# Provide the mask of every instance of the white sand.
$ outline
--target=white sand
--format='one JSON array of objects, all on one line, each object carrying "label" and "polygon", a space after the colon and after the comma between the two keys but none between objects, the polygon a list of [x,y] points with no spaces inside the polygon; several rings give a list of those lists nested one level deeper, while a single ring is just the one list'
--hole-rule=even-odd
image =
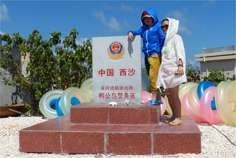
[{"label": "white sand", "polygon": [[[44,121],[46,121],[39,117],[11,117],[9,118],[4,118],[0,119],[0,158],[39,158],[43,157],[50,158],[81,158],[79,157],[86,158],[106,158],[110,157],[115,158],[123,158],[121,157],[130,158],[188,158],[236,158],[236,146],[232,145],[221,133],[211,126],[199,125],[199,127],[202,133],[201,139],[202,139],[202,154],[188,154],[166,155],[165,156],[159,155],[146,156],[126,155],[103,155],[73,154],[69,155],[65,154],[41,154],[23,153],[19,152],[19,130],[37,123]],[[219,126],[214,126],[222,132],[236,145],[236,127],[232,127],[223,125]]]}]

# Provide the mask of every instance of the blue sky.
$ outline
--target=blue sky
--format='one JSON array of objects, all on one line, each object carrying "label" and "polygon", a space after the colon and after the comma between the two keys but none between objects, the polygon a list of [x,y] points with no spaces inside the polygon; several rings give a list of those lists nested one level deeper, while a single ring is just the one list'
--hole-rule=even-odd
[{"label": "blue sky", "polygon": [[42,1],[30,0],[21,1],[11,0],[13,1],[0,0],[0,32],[12,33],[17,32],[26,37],[35,29],[39,30],[42,34],[44,38],[48,38],[50,32],[57,31],[62,32],[63,37],[69,32],[71,28],[76,28],[79,32],[80,38],[88,38],[96,36],[103,36],[126,35],[127,31],[140,27],[140,15],[142,10],[152,7],[157,9],[160,19],[167,16],[176,18],[180,20],[180,28],[179,32],[182,36],[185,44],[187,59],[188,63],[196,64],[194,61],[194,54],[198,53],[204,48],[217,47],[236,44],[236,1],[218,1],[214,0],[202,1],[136,1],[88,1],[54,1]]}]

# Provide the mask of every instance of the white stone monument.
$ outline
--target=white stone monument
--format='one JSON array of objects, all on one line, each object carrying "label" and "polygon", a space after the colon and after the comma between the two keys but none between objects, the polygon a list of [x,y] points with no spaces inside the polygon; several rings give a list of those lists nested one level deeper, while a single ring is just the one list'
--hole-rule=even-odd
[{"label": "white stone monument", "polygon": [[120,105],[125,104],[140,104],[141,102],[141,48],[141,40],[137,36],[133,42],[128,42],[127,36],[114,36],[110,37],[96,37],[92,39],[93,77],[93,85],[94,103],[103,103],[116,102]]}]

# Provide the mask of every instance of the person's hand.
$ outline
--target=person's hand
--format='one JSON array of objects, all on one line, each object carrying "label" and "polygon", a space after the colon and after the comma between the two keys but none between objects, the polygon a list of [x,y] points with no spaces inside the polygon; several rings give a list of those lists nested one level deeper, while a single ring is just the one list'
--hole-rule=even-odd
[{"label": "person's hand", "polygon": [[181,65],[179,65],[177,70],[175,74],[178,75],[183,75],[184,73],[183,66]]},{"label": "person's hand", "polygon": [[130,31],[128,34],[128,41],[133,41],[134,40],[134,36]]}]

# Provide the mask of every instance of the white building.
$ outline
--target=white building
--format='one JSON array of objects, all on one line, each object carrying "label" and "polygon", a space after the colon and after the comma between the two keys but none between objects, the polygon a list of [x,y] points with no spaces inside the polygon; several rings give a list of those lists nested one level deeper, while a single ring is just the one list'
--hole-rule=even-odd
[{"label": "white building", "polygon": [[200,62],[200,65],[201,77],[205,77],[208,76],[210,71],[220,71],[224,73],[226,79],[227,78],[231,78],[236,75],[236,46],[232,45],[234,46],[221,47],[217,48],[213,48],[203,49],[203,51],[195,56],[196,61]]}]

